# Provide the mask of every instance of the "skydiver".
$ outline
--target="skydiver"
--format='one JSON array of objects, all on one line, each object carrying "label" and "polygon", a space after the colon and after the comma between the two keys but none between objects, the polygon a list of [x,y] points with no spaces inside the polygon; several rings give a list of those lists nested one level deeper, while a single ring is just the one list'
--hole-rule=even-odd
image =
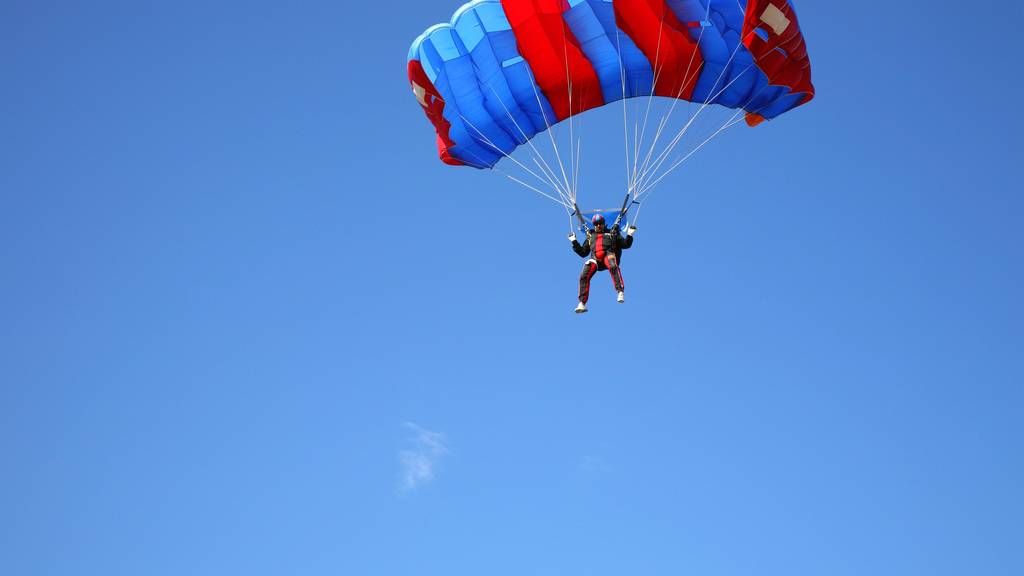
[{"label": "skydiver", "polygon": [[591,279],[597,271],[608,270],[612,277],[618,303],[624,303],[624,285],[619,265],[622,250],[631,248],[633,241],[633,235],[636,230],[636,226],[628,226],[626,238],[622,237],[620,228],[617,224],[610,230],[606,229],[605,218],[600,214],[596,214],[592,219],[594,230],[588,229],[586,241],[581,245],[577,240],[575,233],[570,233],[568,237],[572,244],[573,250],[582,258],[590,257],[584,265],[579,282],[579,303],[575,310],[576,313],[586,313]]}]

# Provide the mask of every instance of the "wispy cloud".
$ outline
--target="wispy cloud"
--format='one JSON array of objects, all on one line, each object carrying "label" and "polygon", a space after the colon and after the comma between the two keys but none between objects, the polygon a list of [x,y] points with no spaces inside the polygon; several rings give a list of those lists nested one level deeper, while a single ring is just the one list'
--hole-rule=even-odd
[{"label": "wispy cloud", "polygon": [[403,425],[412,433],[407,440],[409,447],[400,451],[398,455],[400,466],[399,488],[403,492],[412,491],[432,481],[441,458],[449,452],[444,433],[434,432],[421,427],[414,423],[409,422]]}]

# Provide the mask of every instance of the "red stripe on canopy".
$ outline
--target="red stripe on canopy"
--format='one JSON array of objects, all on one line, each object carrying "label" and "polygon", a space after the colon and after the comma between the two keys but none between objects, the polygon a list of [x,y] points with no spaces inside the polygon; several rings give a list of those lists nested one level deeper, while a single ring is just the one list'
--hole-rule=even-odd
[{"label": "red stripe on canopy", "polygon": [[696,41],[687,29],[695,27],[692,23],[682,23],[663,0],[615,0],[614,7],[618,27],[631,38],[650,61],[657,79],[655,95],[686,99],[691,97],[703,63],[703,59]]},{"label": "red stripe on canopy", "polygon": [[519,52],[530,66],[537,84],[550,103],[558,120],[563,120],[573,115],[605,104],[599,79],[594,68],[582,51],[578,41],[564,20],[563,13],[570,8],[566,0],[504,0],[502,4],[507,18],[511,25],[518,44]]},{"label": "red stripe on canopy", "polygon": [[424,91],[421,103],[428,118],[434,126],[437,133],[437,144],[439,157],[445,164],[457,166],[466,164],[451,154],[450,149],[456,146],[450,135],[451,124],[444,117],[445,102],[436,88],[427,75],[420,61],[413,60],[408,63],[407,70],[409,80],[414,89],[418,88]]},{"label": "red stripe on canopy", "polygon": [[[787,0],[751,0],[747,6],[743,30],[743,42],[754,57],[758,66],[767,76],[771,84],[789,87],[793,93],[802,93],[806,95],[800,104],[805,104],[814,97],[815,90],[811,82],[811,68],[805,42],[795,12]],[[768,37],[766,41],[757,30]]]}]

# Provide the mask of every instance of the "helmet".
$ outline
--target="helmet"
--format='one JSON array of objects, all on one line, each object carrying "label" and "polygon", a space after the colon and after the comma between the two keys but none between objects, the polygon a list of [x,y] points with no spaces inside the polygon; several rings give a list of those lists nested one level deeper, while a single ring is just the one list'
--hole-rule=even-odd
[{"label": "helmet", "polygon": [[599,225],[603,225],[605,224],[605,220],[602,214],[595,214],[592,218],[592,224],[596,226]]}]

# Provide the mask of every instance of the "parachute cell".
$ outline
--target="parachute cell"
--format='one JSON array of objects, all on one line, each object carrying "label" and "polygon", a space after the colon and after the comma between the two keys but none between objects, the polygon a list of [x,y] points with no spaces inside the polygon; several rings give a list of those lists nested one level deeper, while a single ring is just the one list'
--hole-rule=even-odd
[{"label": "parachute cell", "polygon": [[576,114],[626,98],[661,96],[743,110],[752,127],[810,101],[814,94],[807,52],[794,8],[788,0],[475,0],[458,9],[450,23],[431,27],[413,43],[409,54],[408,75],[414,94],[436,131],[439,155],[447,164],[489,168],[539,133]]}]

